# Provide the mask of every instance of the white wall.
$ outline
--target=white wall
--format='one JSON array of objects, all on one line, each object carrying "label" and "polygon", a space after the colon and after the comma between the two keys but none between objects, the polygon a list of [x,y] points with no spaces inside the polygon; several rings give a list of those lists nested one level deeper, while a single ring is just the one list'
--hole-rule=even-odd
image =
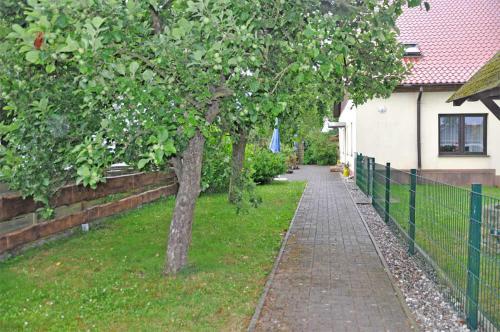
[{"label": "white wall", "polygon": [[[408,169],[417,167],[416,124],[416,100],[419,93],[393,93],[389,99],[373,99],[357,108],[357,147],[359,152],[375,158],[377,163],[384,164],[390,162],[394,168]],[[378,111],[383,108],[384,112]]]},{"label": "white wall", "polygon": [[[427,92],[423,91],[421,109],[422,169],[496,169],[496,175],[500,176],[500,121],[481,102],[465,102],[462,106],[457,107],[445,102],[452,92]],[[357,121],[356,142],[358,152],[375,157],[378,163],[384,163],[390,161],[393,167],[403,169],[417,168],[416,121],[416,103],[419,92],[395,92],[389,99],[374,99],[362,105],[357,108]],[[439,156],[438,149],[438,114],[452,114],[455,113],[488,113],[487,128],[487,140],[488,156]],[[386,108],[386,112],[378,112],[382,106]]]},{"label": "white wall", "polygon": [[349,101],[341,114],[339,118],[339,122],[345,122],[347,127],[339,129],[339,145],[340,161],[345,164],[348,163],[352,171],[355,165],[355,161],[354,161],[356,149],[356,115],[357,111],[350,101]]}]

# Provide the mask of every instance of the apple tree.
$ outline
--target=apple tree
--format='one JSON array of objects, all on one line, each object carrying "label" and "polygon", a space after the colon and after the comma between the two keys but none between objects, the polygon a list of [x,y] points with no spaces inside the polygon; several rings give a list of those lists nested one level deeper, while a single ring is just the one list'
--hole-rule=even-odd
[{"label": "apple tree", "polygon": [[3,106],[0,125],[0,178],[13,188],[46,204],[46,215],[51,214],[50,199],[60,186],[72,181],[92,187],[105,180],[105,170],[115,162],[124,162],[139,169],[157,169],[174,168],[179,184],[166,252],[165,274],[174,274],[186,265],[196,200],[200,192],[200,177],[205,139],[223,116],[234,124],[236,135],[262,120],[285,114],[288,105],[304,105],[324,97],[327,105],[349,93],[359,100],[377,94],[373,86],[389,86],[398,79],[402,69],[397,62],[401,54],[395,43],[394,21],[406,1],[328,1],[306,0],[289,1],[237,0],[26,0],[26,4],[9,1],[8,10],[16,13],[16,20],[5,30],[5,19],[0,27],[0,97]]}]

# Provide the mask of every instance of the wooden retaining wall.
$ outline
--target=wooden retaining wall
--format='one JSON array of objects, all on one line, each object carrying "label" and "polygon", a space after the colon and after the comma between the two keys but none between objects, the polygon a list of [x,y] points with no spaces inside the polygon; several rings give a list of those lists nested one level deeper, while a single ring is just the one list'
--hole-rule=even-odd
[{"label": "wooden retaining wall", "polygon": [[[68,205],[79,202],[92,200],[108,196],[114,194],[139,189],[151,185],[172,183],[175,179],[174,173],[164,173],[158,172],[156,173],[139,173],[108,178],[105,183],[99,185],[95,190],[78,185],[69,185],[61,188],[51,200],[51,207],[58,207],[64,205]],[[23,199],[22,196],[16,193],[8,193],[0,196],[0,222],[11,219],[17,216],[33,212],[43,206],[39,203],[35,203],[31,198]]]},{"label": "wooden retaining wall", "polygon": [[[29,243],[58,233],[76,226],[119,213],[176,193],[178,188],[174,173],[158,173],[141,173],[108,178],[106,183],[100,185],[94,190],[75,185],[66,186],[60,189],[57,194],[51,201],[53,207],[64,207],[71,206],[77,203],[76,208],[68,209],[65,214],[54,219],[37,223],[35,222],[27,227],[4,234],[0,234],[0,254],[17,248]],[[23,199],[17,194],[7,194],[0,197],[0,224],[18,216],[34,212],[41,206],[30,199]],[[133,193],[132,195],[112,202],[88,207],[83,203],[119,193]]]}]

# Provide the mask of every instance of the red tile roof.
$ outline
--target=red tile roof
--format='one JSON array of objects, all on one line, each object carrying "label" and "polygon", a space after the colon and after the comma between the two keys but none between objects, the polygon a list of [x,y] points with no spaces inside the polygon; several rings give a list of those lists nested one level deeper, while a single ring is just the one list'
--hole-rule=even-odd
[{"label": "red tile roof", "polygon": [[417,58],[409,58],[405,60],[414,62],[412,73],[401,83],[410,85],[431,84],[459,84],[465,82],[500,49],[500,0],[429,0],[431,8],[429,12],[419,8],[407,8],[397,22],[400,32],[400,41],[404,43],[417,43],[422,55]]}]

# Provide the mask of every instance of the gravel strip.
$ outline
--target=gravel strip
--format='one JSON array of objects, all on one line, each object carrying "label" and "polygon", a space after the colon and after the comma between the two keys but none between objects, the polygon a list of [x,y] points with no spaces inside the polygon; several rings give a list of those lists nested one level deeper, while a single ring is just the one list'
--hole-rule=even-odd
[{"label": "gravel strip", "polygon": [[464,320],[458,313],[446,300],[435,277],[433,270],[427,266],[416,256],[408,256],[407,247],[391,230],[389,226],[382,220],[365,195],[356,186],[352,180],[347,180],[347,185],[377,244],[389,267],[391,273],[396,281],[396,285],[402,292],[408,305],[421,329],[425,331],[469,331]]}]

